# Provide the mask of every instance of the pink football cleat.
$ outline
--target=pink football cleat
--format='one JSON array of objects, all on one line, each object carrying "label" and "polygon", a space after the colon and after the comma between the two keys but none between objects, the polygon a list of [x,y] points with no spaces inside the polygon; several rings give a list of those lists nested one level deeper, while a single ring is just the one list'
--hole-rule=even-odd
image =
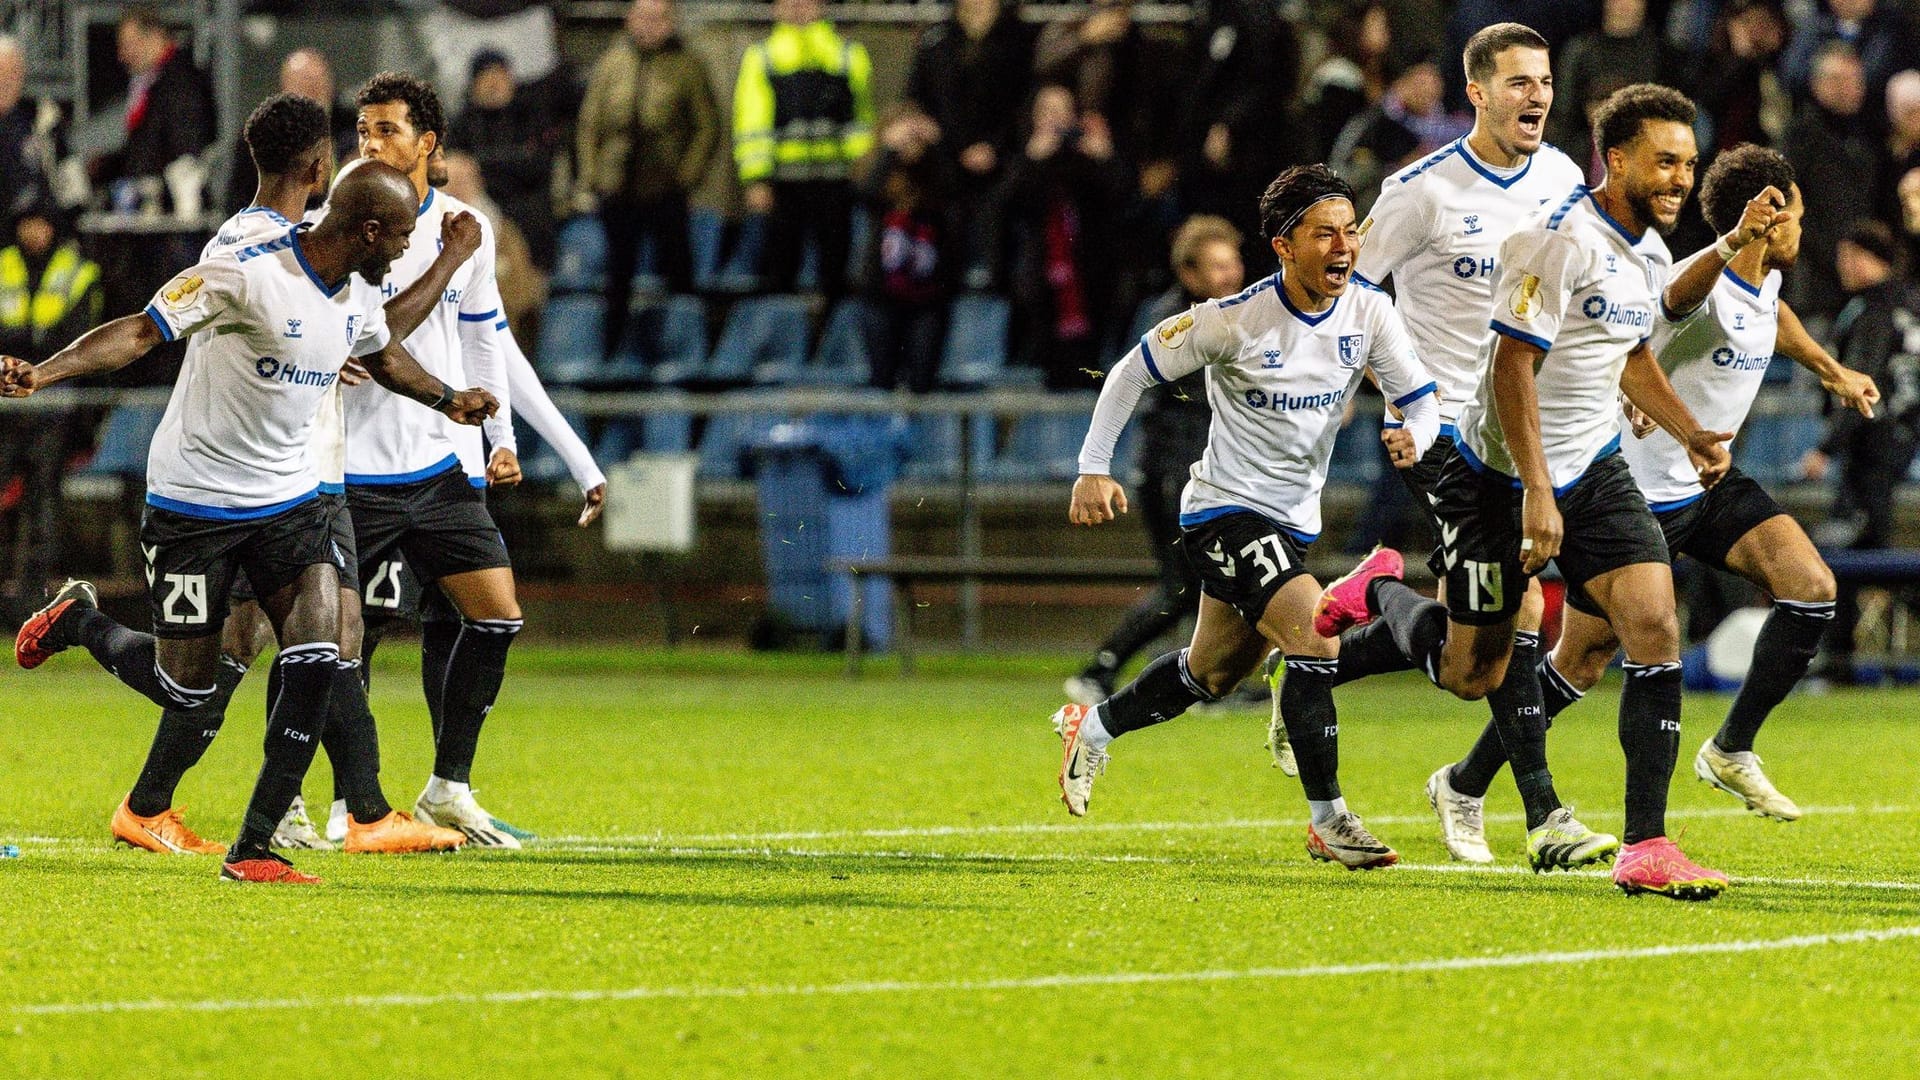
[{"label": "pink football cleat", "polygon": [[1395,549],[1377,547],[1351,571],[1326,587],[1316,603],[1313,623],[1316,633],[1325,638],[1334,638],[1346,629],[1371,623],[1375,613],[1369,609],[1367,598],[1368,585],[1374,579],[1384,577],[1400,580],[1404,572],[1404,559]]},{"label": "pink football cleat", "polygon": [[1729,879],[1724,873],[1699,866],[1688,859],[1669,838],[1660,836],[1626,846],[1621,851],[1613,871],[1613,882],[1627,894],[1654,893],[1674,899],[1700,901],[1711,900],[1729,885]]}]

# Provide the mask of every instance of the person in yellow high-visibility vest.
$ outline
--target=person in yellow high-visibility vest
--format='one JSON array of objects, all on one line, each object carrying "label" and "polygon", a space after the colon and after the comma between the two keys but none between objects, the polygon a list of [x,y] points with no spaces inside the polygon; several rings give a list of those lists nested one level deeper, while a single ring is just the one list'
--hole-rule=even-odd
[{"label": "person in yellow high-visibility vest", "polygon": [[[17,242],[0,250],[0,354],[40,359],[99,323],[102,304],[99,266],[86,258],[66,228],[63,216],[42,198],[20,214],[12,231]],[[59,510],[61,474],[75,432],[74,413],[64,408],[12,415],[0,427],[0,610],[0,620],[30,610],[40,603],[40,592],[51,569]]]},{"label": "person in yellow high-visibility vest", "polygon": [[793,291],[807,238],[811,237],[819,255],[819,288],[830,300],[844,294],[854,194],[850,177],[852,165],[873,148],[874,116],[870,59],[863,45],[843,39],[825,17],[823,0],[773,0],[774,28],[767,38],[749,47],[741,62],[734,98],[734,155],[748,210],[769,216],[763,270],[767,286],[774,291]]}]

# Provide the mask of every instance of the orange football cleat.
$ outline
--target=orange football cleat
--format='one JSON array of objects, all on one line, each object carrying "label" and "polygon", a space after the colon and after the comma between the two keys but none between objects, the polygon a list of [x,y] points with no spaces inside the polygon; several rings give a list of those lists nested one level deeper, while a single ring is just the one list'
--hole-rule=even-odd
[{"label": "orange football cleat", "polygon": [[420,822],[407,813],[395,810],[372,824],[363,824],[350,815],[348,831],[343,847],[344,852],[386,854],[415,853],[453,850],[465,844],[467,837],[460,831]]},{"label": "orange football cleat", "polygon": [[97,592],[90,582],[69,579],[55,594],[50,602],[26,620],[16,636],[15,657],[20,667],[30,670],[39,666],[51,656],[73,645],[59,632],[65,616],[77,609],[96,608],[98,604]]},{"label": "orange football cleat", "polygon": [[149,817],[141,817],[130,810],[127,799],[123,799],[112,818],[112,834],[115,842],[158,853],[224,855],[228,850],[226,845],[203,839],[183,823],[183,808],[177,807]]},{"label": "orange football cleat", "polygon": [[322,883],[319,877],[298,871],[285,859],[269,852],[261,857],[237,861],[222,861],[219,877],[223,880],[245,883],[260,883],[310,885]]}]

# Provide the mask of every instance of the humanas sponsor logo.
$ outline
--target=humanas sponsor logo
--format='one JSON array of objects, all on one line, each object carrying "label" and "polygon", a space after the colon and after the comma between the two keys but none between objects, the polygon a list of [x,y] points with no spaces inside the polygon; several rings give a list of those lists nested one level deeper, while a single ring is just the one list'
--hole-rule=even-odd
[{"label": "humanas sponsor logo", "polygon": [[1628,306],[1607,299],[1603,294],[1590,295],[1583,303],[1582,312],[1589,319],[1615,325],[1622,325],[1645,331],[1652,328],[1653,319],[1650,308]]},{"label": "humanas sponsor logo", "polygon": [[1715,348],[1711,358],[1713,363],[1718,367],[1740,371],[1763,371],[1770,365],[1771,355],[1758,356],[1738,351],[1726,346]]},{"label": "humanas sponsor logo", "polygon": [[305,368],[289,363],[285,363],[274,357],[262,357],[255,361],[255,372],[262,378],[290,385],[324,387],[331,385],[337,379],[338,371],[322,371]]},{"label": "humanas sponsor logo", "polygon": [[1340,405],[1344,403],[1347,393],[1345,389],[1310,395],[1296,396],[1280,392],[1271,393],[1257,388],[1251,388],[1245,391],[1244,399],[1248,407],[1258,410],[1281,411],[1304,409],[1321,409]]}]

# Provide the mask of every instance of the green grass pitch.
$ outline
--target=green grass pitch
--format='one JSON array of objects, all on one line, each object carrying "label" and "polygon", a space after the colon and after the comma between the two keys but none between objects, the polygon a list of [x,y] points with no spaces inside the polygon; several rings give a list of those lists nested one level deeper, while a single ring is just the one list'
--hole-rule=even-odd
[{"label": "green grass pitch", "polygon": [[[327,879],[316,890],[234,886],[216,881],[214,860],[111,850],[106,823],[145,754],[154,712],[77,655],[0,676],[0,839],[24,850],[0,868],[0,1076],[1142,1076],[1914,1076],[1920,1000],[1920,766],[1913,751],[1920,700],[1911,690],[1793,697],[1761,736],[1770,772],[1810,813],[1790,826],[1755,819],[1690,776],[1691,752],[1719,721],[1726,698],[1690,694],[1671,821],[1687,852],[1734,875],[1735,887],[1710,905],[1621,896],[1604,877],[1524,873],[1517,799],[1503,776],[1488,802],[1496,870],[1448,867],[1421,790],[1428,772],[1469,744],[1485,714],[1408,677],[1340,691],[1347,798],[1408,865],[1355,874],[1306,859],[1300,788],[1267,764],[1263,714],[1196,715],[1122,740],[1085,821],[1069,820],[1056,796],[1057,741],[1047,727],[1066,657],[928,661],[920,678],[841,679],[834,659],[526,647],[518,652],[475,771],[484,804],[545,839],[526,853],[376,858],[311,853],[296,861]],[[1618,829],[1622,766],[1614,732],[1617,676],[1555,725],[1550,748],[1561,790],[1591,825]],[[192,824],[229,841],[259,758],[261,678],[242,688],[222,737],[179,793]],[[383,653],[375,688],[389,797],[405,806],[426,777],[429,739],[410,652]],[[306,788],[323,805],[330,776],[322,758]]]}]

